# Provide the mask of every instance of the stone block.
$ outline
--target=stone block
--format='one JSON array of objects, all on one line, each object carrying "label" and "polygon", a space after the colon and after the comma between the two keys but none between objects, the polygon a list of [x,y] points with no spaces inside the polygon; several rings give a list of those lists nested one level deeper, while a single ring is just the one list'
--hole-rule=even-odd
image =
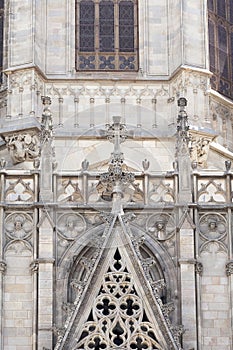
[{"label": "stone block", "polygon": [[223,311],[225,310],[229,310],[229,303],[216,303],[212,302],[214,303],[209,303],[209,310],[219,310]]},{"label": "stone block", "polygon": [[13,317],[15,318],[26,319],[28,318],[28,314],[27,311],[22,311],[23,310],[19,311],[14,311],[13,313]]},{"label": "stone block", "polygon": [[4,303],[4,308],[7,313],[10,310],[22,310],[22,302],[8,302]]},{"label": "stone block", "polygon": [[207,311],[203,312],[203,318],[206,319],[212,320],[216,320],[218,313],[217,311]]},{"label": "stone block", "polygon": [[204,345],[208,345],[210,346],[217,345],[217,337],[205,337],[203,341]]}]

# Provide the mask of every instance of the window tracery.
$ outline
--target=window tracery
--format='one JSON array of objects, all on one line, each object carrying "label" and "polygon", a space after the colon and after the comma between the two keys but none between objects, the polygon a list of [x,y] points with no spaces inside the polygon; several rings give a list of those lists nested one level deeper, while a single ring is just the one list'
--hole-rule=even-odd
[{"label": "window tracery", "polygon": [[224,95],[233,99],[233,4],[231,0],[208,0],[209,33],[209,49],[210,69],[214,74],[211,80],[212,88]]},{"label": "window tracery", "polygon": [[162,350],[162,346],[160,345],[154,328],[147,315],[142,298],[138,294],[133,279],[121,257],[118,248],[115,253],[113,261],[106,274],[104,275],[99,293],[95,300],[90,314],[82,329],[76,349],[93,349],[97,350],[102,349],[135,349],[139,350],[144,349],[152,349]]},{"label": "window tracery", "polygon": [[125,70],[134,71],[138,70],[137,47],[137,0],[76,0],[76,69],[80,71],[93,70],[109,70],[118,71]]},{"label": "window tracery", "polygon": [[3,40],[4,22],[4,0],[0,0],[0,78],[2,81],[2,77],[3,61]]}]

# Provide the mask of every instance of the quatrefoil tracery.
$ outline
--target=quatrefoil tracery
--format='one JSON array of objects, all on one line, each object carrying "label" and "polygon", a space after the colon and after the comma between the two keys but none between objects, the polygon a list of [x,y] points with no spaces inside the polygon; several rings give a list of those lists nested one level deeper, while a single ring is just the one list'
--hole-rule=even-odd
[{"label": "quatrefoil tracery", "polygon": [[85,349],[86,350],[92,349],[96,350],[107,349],[135,349],[140,350],[145,349],[152,350],[154,349],[163,350],[157,339],[153,326],[148,319],[144,308],[143,301],[137,293],[132,276],[128,271],[125,263],[122,259],[118,250],[117,250],[108,272],[104,275],[99,294],[95,300],[91,313],[87,322],[84,324],[80,338],[78,339],[77,350]]}]

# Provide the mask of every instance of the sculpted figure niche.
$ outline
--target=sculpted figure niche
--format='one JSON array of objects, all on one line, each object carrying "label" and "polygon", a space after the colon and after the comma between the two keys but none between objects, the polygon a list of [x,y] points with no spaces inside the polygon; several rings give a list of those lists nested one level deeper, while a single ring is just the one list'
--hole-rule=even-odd
[{"label": "sculpted figure niche", "polygon": [[26,134],[14,134],[10,136],[6,136],[5,140],[12,159],[13,164],[21,163],[21,162],[34,160],[38,157],[40,149],[39,146],[39,139],[37,135],[35,135],[28,133],[24,133]]},{"label": "sculpted figure niche", "polygon": [[192,136],[191,139],[190,155],[193,162],[197,162],[198,165],[202,168],[206,168],[207,166],[207,161],[209,150],[209,145],[211,140],[204,137],[196,137]]}]

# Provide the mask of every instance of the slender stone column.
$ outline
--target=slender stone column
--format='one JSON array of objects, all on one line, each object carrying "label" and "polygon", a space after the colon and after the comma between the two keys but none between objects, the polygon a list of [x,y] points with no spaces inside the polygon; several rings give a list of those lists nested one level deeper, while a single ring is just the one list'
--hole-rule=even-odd
[{"label": "slender stone column", "polygon": [[4,278],[3,276],[6,270],[6,266],[7,266],[5,262],[1,260],[0,263],[0,348],[3,349],[3,289],[4,291],[3,278]]},{"label": "slender stone column", "polygon": [[38,290],[38,349],[53,349],[53,284],[54,270],[53,266],[55,261],[54,258],[54,234],[53,209],[50,204],[53,199],[53,166],[54,156],[52,130],[53,129],[52,120],[52,115],[49,108],[51,101],[49,97],[43,97],[44,110],[42,116],[41,149],[41,165],[40,188],[40,200],[43,205],[42,209],[39,210],[38,237]]},{"label": "slender stone column", "polygon": [[196,263],[195,256],[195,247],[194,232],[195,226],[193,222],[192,216],[189,210],[189,204],[192,200],[191,171],[191,165],[188,147],[189,135],[188,118],[185,109],[187,102],[185,98],[181,98],[177,101],[180,108],[179,114],[177,120],[177,145],[176,159],[178,167],[178,193],[179,215],[179,222],[178,226],[179,230],[179,261],[180,267],[181,311],[182,322],[185,326],[186,331],[183,335],[183,344],[185,349],[197,349],[197,321],[196,298],[196,288],[195,267]]}]

